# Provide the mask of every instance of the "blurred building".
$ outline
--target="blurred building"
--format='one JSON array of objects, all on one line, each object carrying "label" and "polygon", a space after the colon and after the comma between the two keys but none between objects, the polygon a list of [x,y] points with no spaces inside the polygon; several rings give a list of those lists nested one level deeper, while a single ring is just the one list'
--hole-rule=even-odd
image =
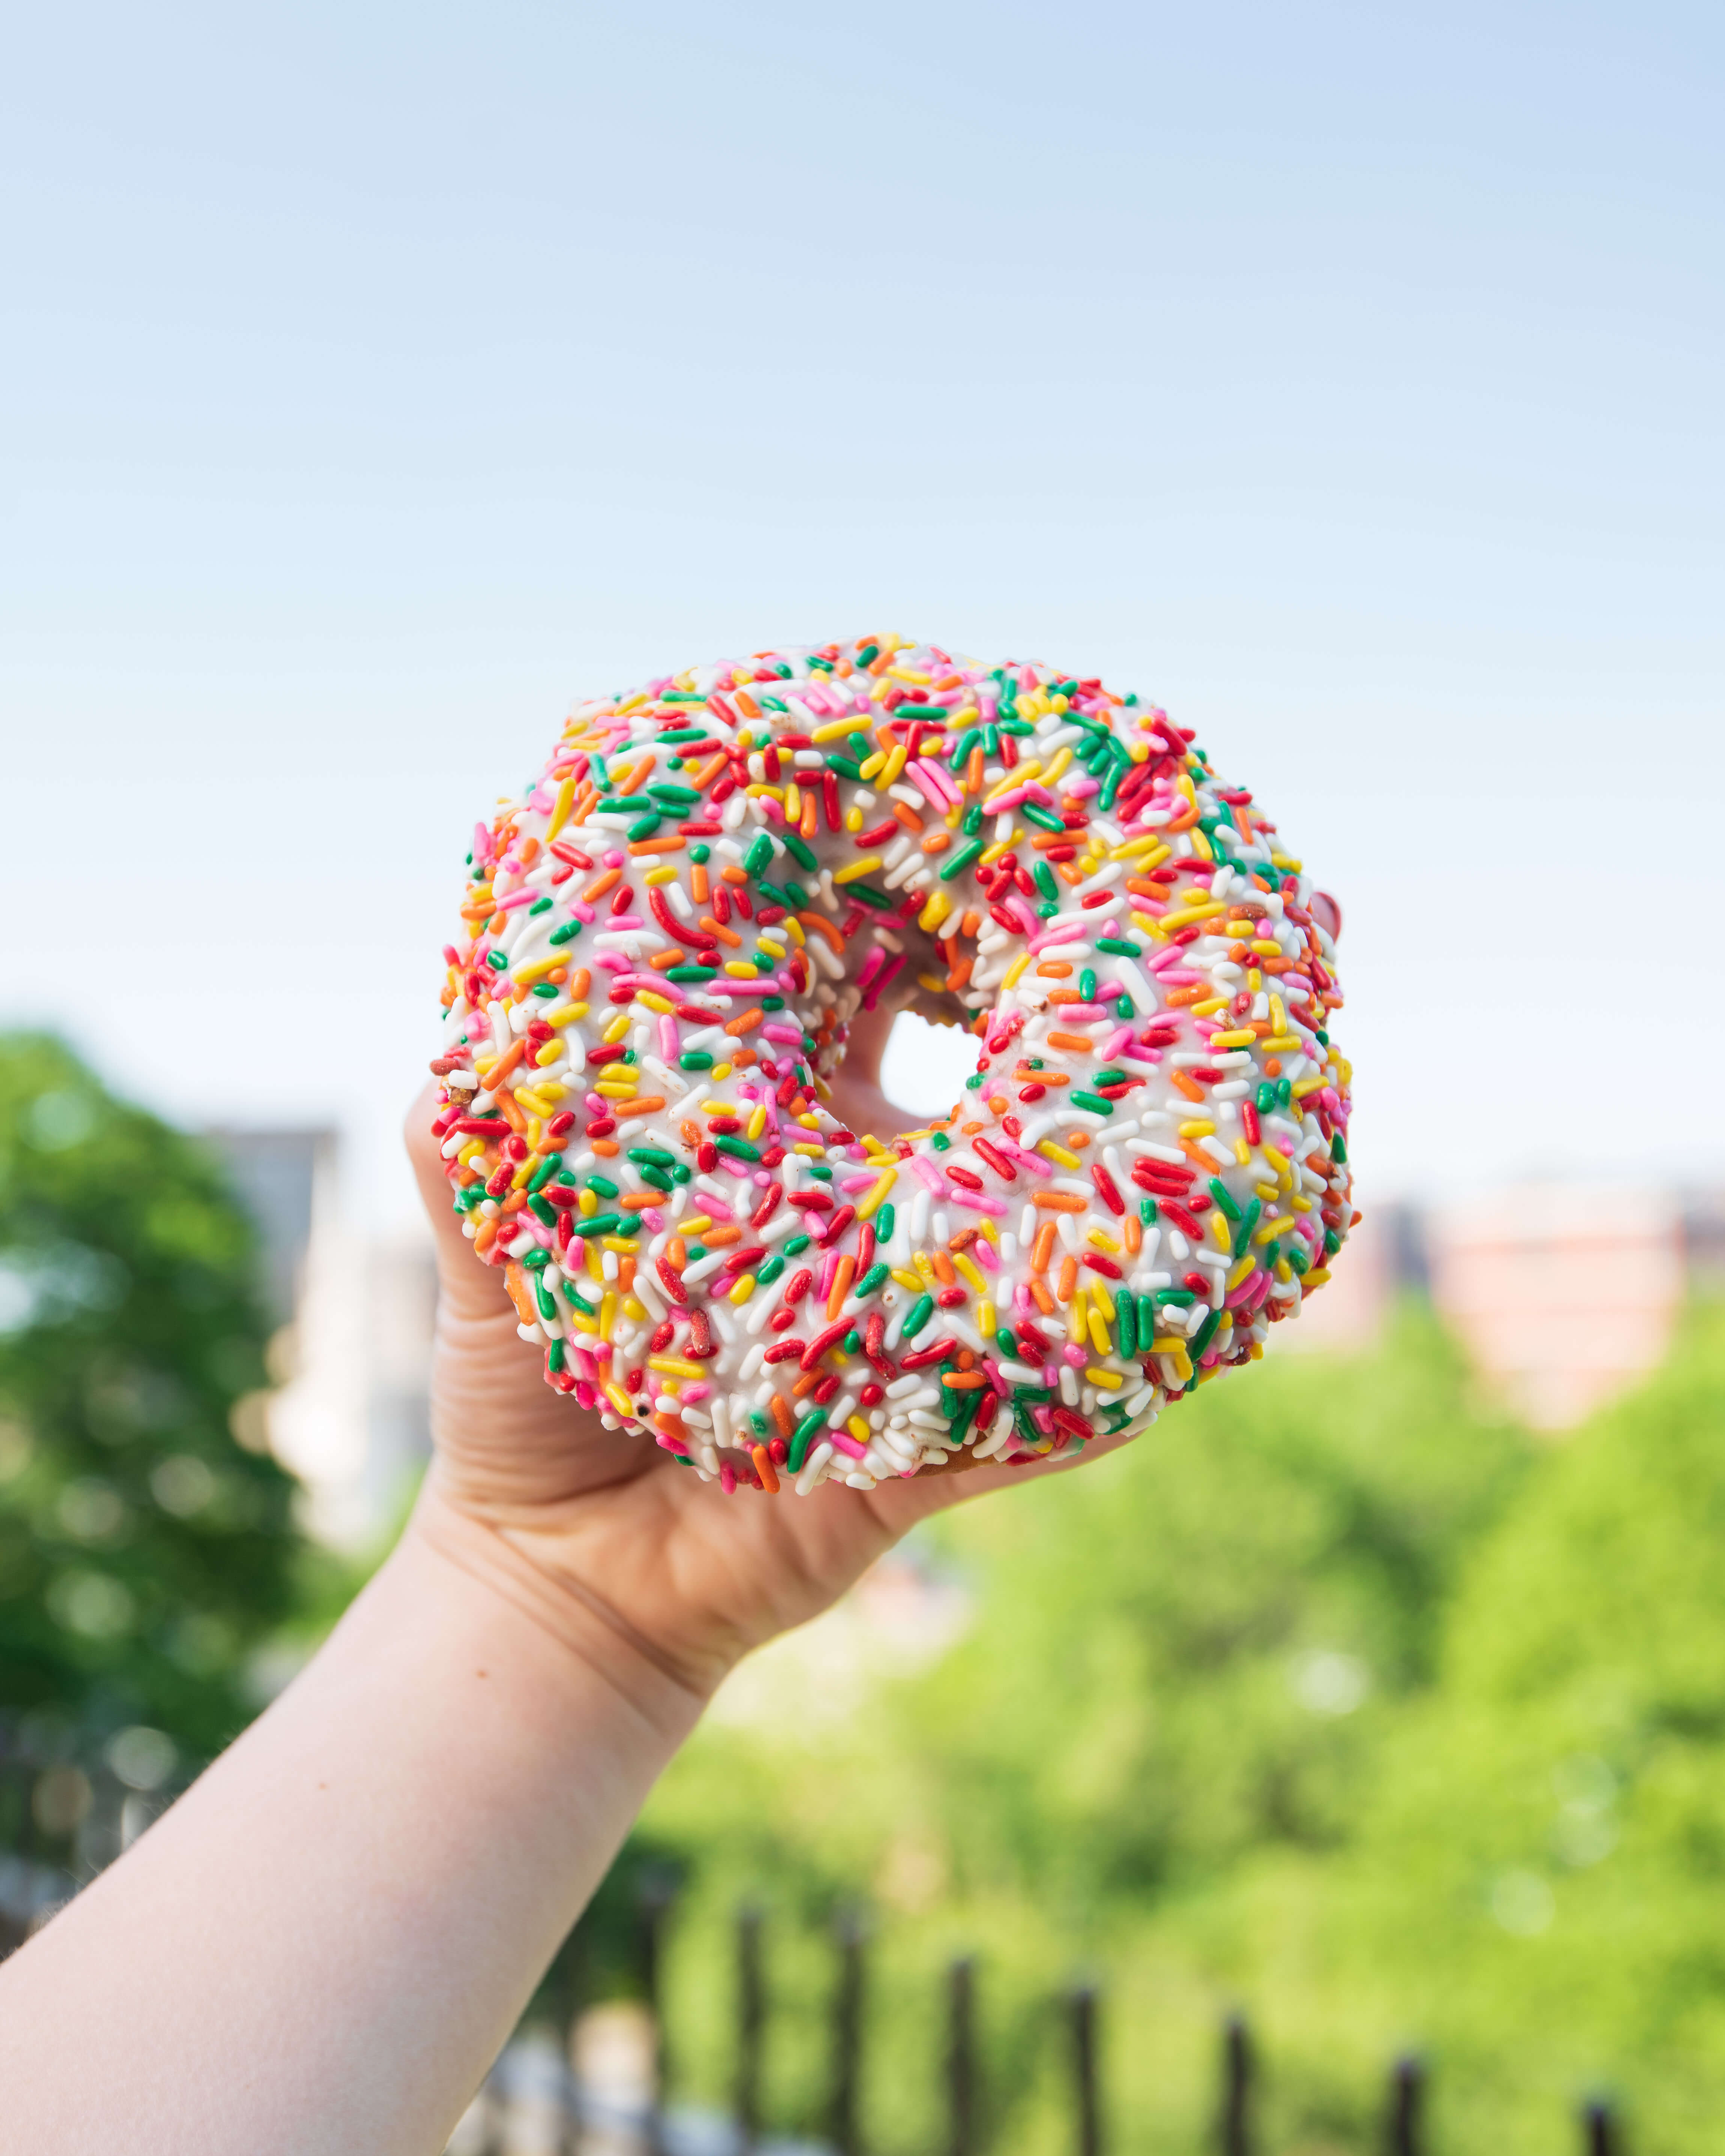
[{"label": "blurred building", "polygon": [[347,1225],[341,1200],[338,1138],[332,1131],[213,1129],[203,1134],[221,1154],[262,1238],[260,1284],[276,1328],[270,1361],[277,1390],[244,1405],[239,1433],[243,1441],[264,1441],[306,1486],[306,1526],[322,1538],[352,1548],[376,1542],[398,1515],[429,1450],[427,1383],[435,1301],[434,1268],[429,1240],[367,1240]]},{"label": "blurred building", "polygon": [[1515,1187],[1435,1212],[1428,1224],[1433,1299],[1483,1374],[1520,1417],[1536,1429],[1570,1428],[1657,1365],[1669,1345],[1686,1284],[1682,1213],[1672,1196],[1651,1188],[1537,1183]]}]

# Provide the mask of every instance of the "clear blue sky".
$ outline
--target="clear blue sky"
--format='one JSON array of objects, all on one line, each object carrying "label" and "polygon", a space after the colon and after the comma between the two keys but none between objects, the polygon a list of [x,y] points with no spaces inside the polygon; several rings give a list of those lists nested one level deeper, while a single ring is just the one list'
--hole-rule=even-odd
[{"label": "clear blue sky", "polygon": [[1158,697],[1261,799],[1343,903],[1363,1186],[1389,1192],[1523,1171],[1725,1176],[1719,1121],[1687,1127],[1648,1075],[1647,1034],[1707,1069],[1725,1055],[1716,946],[1725,699],[1722,28],[1717,11],[1630,6],[1243,8],[983,5],[403,8],[36,9],[9,30],[0,115],[6,243],[0,349],[0,700],[9,890],[0,1014],[59,1024],[121,1085],[179,1115],[342,1119],[355,1139],[356,1195],[377,1219],[402,1217],[389,1127],[433,1048],[435,987],[466,829],[539,757],[572,695],[733,650],[891,626],[987,655],[1040,655]]}]

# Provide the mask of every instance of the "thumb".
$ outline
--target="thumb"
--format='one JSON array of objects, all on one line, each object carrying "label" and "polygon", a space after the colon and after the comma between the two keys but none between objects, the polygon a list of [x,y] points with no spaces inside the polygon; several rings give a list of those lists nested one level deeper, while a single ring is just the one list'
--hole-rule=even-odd
[{"label": "thumb", "polygon": [[431,1128],[438,1107],[435,1086],[429,1083],[416,1098],[406,1117],[403,1134],[407,1152],[434,1234],[441,1296],[451,1313],[463,1318],[484,1319],[494,1317],[509,1303],[500,1273],[477,1261],[453,1207],[450,1186],[445,1176],[439,1142]]}]

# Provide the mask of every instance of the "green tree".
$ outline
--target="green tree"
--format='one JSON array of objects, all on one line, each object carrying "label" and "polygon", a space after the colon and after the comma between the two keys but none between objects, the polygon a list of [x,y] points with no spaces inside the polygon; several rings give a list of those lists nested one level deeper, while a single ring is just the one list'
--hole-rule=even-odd
[{"label": "green tree", "polygon": [[64,1046],[47,1036],[0,1036],[0,1712],[48,1717],[91,1740],[135,1722],[161,1729],[193,1754],[216,1750],[249,1717],[243,1676],[248,1653],[290,1608],[297,1537],[291,1522],[292,1481],[270,1457],[238,1445],[229,1426],[237,1401],[264,1385],[265,1326],[254,1290],[254,1235],[214,1160],[194,1142],[108,1093]]}]

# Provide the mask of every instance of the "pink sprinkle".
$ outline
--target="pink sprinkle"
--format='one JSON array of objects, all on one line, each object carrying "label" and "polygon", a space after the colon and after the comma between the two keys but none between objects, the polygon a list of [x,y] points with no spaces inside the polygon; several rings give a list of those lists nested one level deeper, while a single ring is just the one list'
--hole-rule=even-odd
[{"label": "pink sprinkle", "polygon": [[605,851],[601,857],[603,865],[608,867],[620,868],[626,865],[627,857],[624,853],[614,848]]},{"label": "pink sprinkle", "polygon": [[1009,1209],[1006,1201],[954,1187],[944,1194],[952,1203],[963,1209],[974,1210],[990,1217],[999,1218],[1006,1215]]},{"label": "pink sprinkle", "polygon": [[932,1192],[937,1196],[944,1197],[948,1194],[946,1179],[931,1161],[918,1154],[913,1154],[906,1163]]},{"label": "pink sprinkle", "polygon": [[799,1045],[803,1036],[800,1029],[796,1027],[769,1023],[762,1027],[762,1038],[783,1044]]},{"label": "pink sprinkle", "polygon": [[971,1253],[986,1273],[993,1274],[999,1272],[1000,1261],[998,1252],[986,1237],[979,1237],[972,1246]]},{"label": "pink sprinkle", "polygon": [[726,1223],[733,1221],[736,1216],[733,1209],[724,1200],[703,1190],[698,1196],[698,1210],[712,1215]]},{"label": "pink sprinkle", "polygon": [[677,1055],[679,1046],[679,1033],[675,1019],[669,1014],[660,1014],[659,1023],[659,1034],[661,1054],[666,1059],[673,1059]]},{"label": "pink sprinkle", "polygon": [[1069,1366],[1076,1368],[1083,1367],[1088,1358],[1086,1348],[1068,1342],[1062,1348],[1063,1358]]},{"label": "pink sprinkle", "polygon": [[1032,938],[1029,947],[1034,955],[1045,949],[1085,937],[1089,932],[1089,923],[1081,921],[1071,921],[1057,923]]},{"label": "pink sprinkle", "polygon": [[824,1440],[831,1443],[836,1450],[853,1459],[860,1460],[865,1456],[865,1447],[846,1433],[828,1427],[824,1432]]},{"label": "pink sprinkle", "polygon": [[1170,944],[1167,948],[1147,962],[1151,973],[1159,975],[1169,967],[1178,964],[1184,956],[1183,946]]},{"label": "pink sprinkle", "polygon": [[1104,1062],[1110,1062],[1123,1050],[1131,1040],[1132,1029],[1131,1024],[1122,1024],[1110,1035],[1099,1052]]}]

